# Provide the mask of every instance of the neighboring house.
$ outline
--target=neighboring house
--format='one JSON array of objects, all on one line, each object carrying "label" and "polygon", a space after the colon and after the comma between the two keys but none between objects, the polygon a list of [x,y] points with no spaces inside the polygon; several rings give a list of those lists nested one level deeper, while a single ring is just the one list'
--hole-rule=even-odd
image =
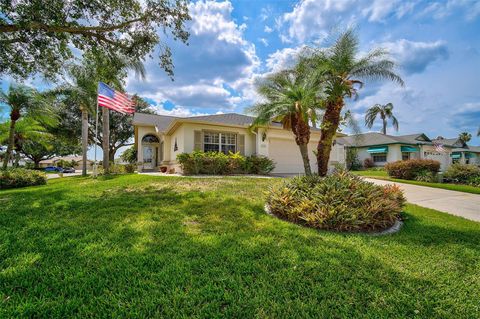
[{"label": "neighboring house", "polygon": [[[267,127],[260,127],[250,132],[249,127],[255,118],[253,117],[235,113],[188,117],[174,117],[170,116],[135,113],[133,122],[135,129],[135,143],[138,153],[139,166],[141,170],[158,170],[161,165],[178,172],[182,171],[176,160],[176,156],[184,152],[189,153],[195,150],[205,151],[238,152],[245,156],[256,155],[267,156],[277,164],[273,174],[300,174],[304,172],[303,164],[298,147],[295,142],[293,133],[282,128],[281,123],[274,123]],[[316,170],[316,159],[313,152],[316,148],[320,135],[319,129],[312,128],[311,139],[309,146],[311,169]],[[344,165],[345,161],[345,153],[344,146],[338,143],[333,146],[330,162],[332,166],[337,163]]]},{"label": "neighboring house", "polygon": [[480,165],[480,147],[470,146],[458,138],[448,138],[438,137],[432,141],[437,145],[441,145],[448,150],[452,163],[473,164]]},{"label": "neighboring house", "polygon": [[[67,161],[69,162],[74,161],[78,164],[72,168],[76,170],[80,170],[82,169],[83,161],[82,156],[65,156],[63,157],[55,157],[51,159],[41,161],[39,164],[41,168],[44,168],[50,166],[57,166],[57,163],[61,160]],[[92,167],[93,163],[93,161],[89,160],[87,160],[87,169]]]},{"label": "neighboring house", "polygon": [[476,163],[480,164],[478,160],[480,155],[480,149],[477,147],[470,147],[462,143],[457,139],[440,139],[432,140],[422,133],[398,136],[386,135],[379,133],[371,132],[338,138],[338,142],[343,144],[347,147],[351,147],[357,149],[358,159],[363,163],[367,158],[371,158],[376,166],[384,166],[386,163],[401,160],[416,159],[432,159],[440,162],[442,172],[454,162],[458,161],[462,163]]}]

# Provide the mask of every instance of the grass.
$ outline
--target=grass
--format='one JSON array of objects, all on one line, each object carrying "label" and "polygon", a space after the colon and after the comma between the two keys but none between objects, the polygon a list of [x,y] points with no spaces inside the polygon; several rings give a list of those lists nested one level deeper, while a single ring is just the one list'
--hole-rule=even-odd
[{"label": "grass", "polygon": [[460,184],[442,183],[438,183],[426,182],[411,180],[397,179],[389,177],[386,171],[370,170],[366,170],[362,171],[350,171],[354,174],[366,177],[369,177],[384,180],[394,181],[394,182],[424,186],[443,189],[456,191],[475,194],[480,194],[480,187],[473,186]]},{"label": "grass", "polygon": [[150,317],[183,318],[190,317],[279,318],[297,317],[328,318],[480,318],[480,224],[409,204],[405,212],[406,222],[400,233],[380,237],[319,231],[288,223],[265,214],[263,191],[281,179],[221,178],[207,178],[203,179],[126,175],[93,179],[78,177],[50,180],[47,185],[0,192],[0,318],[33,317],[61,318],[70,317]]}]

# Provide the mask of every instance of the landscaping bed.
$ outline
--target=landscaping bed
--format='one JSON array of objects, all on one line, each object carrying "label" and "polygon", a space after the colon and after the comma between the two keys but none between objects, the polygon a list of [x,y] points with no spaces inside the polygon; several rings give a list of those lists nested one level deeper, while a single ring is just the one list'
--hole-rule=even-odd
[{"label": "landscaping bed", "polygon": [[478,298],[480,287],[478,272],[480,265],[480,224],[414,205],[406,205],[403,215],[405,223],[400,232],[392,235],[374,237],[360,234],[344,234],[307,228],[269,216],[264,211],[265,189],[283,183],[282,179],[158,177],[133,174],[100,177],[96,180],[82,177],[49,180],[46,186],[0,191],[0,318],[37,317],[59,318],[74,317],[158,317],[175,318],[196,317],[275,318],[296,317],[385,318],[480,317]]}]

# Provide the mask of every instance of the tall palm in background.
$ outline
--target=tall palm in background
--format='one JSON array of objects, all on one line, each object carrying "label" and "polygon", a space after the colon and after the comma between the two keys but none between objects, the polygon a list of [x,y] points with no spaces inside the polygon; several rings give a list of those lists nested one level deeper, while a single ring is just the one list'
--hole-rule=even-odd
[{"label": "tall palm in background", "polygon": [[266,101],[255,105],[247,110],[257,116],[251,127],[266,125],[272,122],[280,122],[284,129],[291,130],[295,137],[295,142],[299,147],[303,162],[306,175],[311,175],[311,169],[308,154],[308,145],[310,138],[310,129],[309,122],[315,123],[317,121],[316,114],[316,110],[318,106],[317,98],[318,86],[314,78],[308,76],[300,70],[287,70],[269,75],[264,79],[257,83],[257,91]]},{"label": "tall palm in background", "polygon": [[382,121],[382,132],[385,136],[387,127],[387,120],[390,119],[392,120],[392,125],[397,132],[399,128],[399,122],[393,114],[393,103],[388,103],[384,105],[376,104],[368,109],[365,118],[365,125],[371,129],[378,115]]},{"label": "tall palm in background", "polygon": [[459,138],[464,144],[468,143],[471,140],[472,136],[470,133],[466,132],[463,132],[459,134]]},{"label": "tall palm in background", "polygon": [[382,49],[375,49],[362,57],[358,58],[359,51],[358,36],[351,30],[346,30],[336,41],[333,46],[327,49],[312,48],[303,55],[303,62],[310,66],[314,74],[321,79],[320,83],[323,83],[326,96],[324,107],[324,114],[321,127],[321,137],[317,149],[318,174],[324,177],[327,173],[330,154],[334,139],[341,120],[341,112],[345,105],[345,98],[357,98],[357,90],[361,88],[364,80],[389,80],[404,85],[403,79],[394,72],[395,64],[388,57],[387,52]]},{"label": "tall palm in background", "polygon": [[15,147],[15,134],[16,124],[23,116],[27,116],[36,120],[37,122],[48,125],[53,125],[57,122],[57,118],[47,100],[38,92],[32,88],[22,85],[16,85],[12,84],[9,88],[8,92],[0,92],[0,101],[10,108],[9,115],[10,120],[8,137],[7,148],[3,162],[3,169],[7,169],[8,162],[11,158]]}]

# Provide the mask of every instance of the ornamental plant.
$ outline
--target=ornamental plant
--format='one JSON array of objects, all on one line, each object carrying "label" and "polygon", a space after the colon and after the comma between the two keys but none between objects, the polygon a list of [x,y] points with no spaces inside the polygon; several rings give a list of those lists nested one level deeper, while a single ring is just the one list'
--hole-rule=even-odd
[{"label": "ornamental plant", "polygon": [[325,177],[319,177],[318,175],[298,177],[286,180],[282,184],[274,186],[267,193],[267,205],[271,213],[283,219],[315,228],[328,230],[356,232],[361,231],[367,232],[383,230],[389,228],[399,219],[406,200],[401,190],[395,185],[378,186],[363,180],[360,177],[341,171]]}]

